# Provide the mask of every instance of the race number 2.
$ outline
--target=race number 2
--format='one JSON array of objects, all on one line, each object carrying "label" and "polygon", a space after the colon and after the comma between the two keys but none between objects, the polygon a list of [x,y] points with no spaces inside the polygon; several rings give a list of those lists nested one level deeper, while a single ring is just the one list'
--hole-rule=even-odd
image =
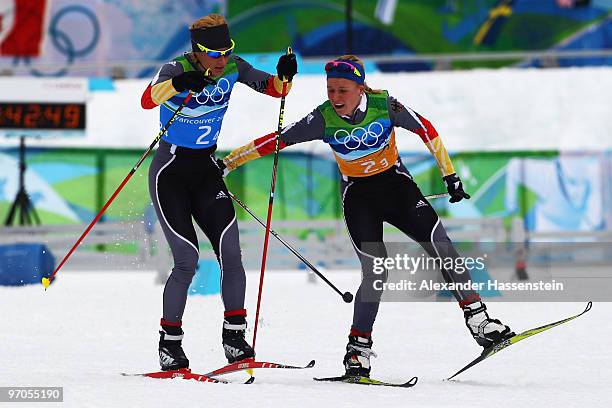
[{"label": "race number 2", "polygon": [[205,132],[200,135],[196,141],[196,144],[209,144],[216,141],[219,135],[219,131],[217,131],[217,132],[212,140],[205,140],[206,138],[210,133],[212,129],[212,126],[208,126],[204,125],[206,126],[201,126],[197,128],[204,131]]}]

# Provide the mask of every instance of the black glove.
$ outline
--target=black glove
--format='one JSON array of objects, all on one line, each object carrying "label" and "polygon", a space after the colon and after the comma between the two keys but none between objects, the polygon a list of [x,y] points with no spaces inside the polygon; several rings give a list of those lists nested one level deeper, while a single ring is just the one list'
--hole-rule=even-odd
[{"label": "black glove", "polygon": [[280,56],[276,67],[278,76],[282,81],[285,77],[290,83],[292,81],[293,77],[297,72],[297,62],[295,54],[286,54]]},{"label": "black glove", "polygon": [[178,92],[182,92],[188,90],[196,93],[200,93],[206,86],[215,84],[217,82],[209,76],[207,76],[204,72],[198,71],[188,71],[172,78],[172,85]]},{"label": "black glove", "polygon": [[230,171],[225,164],[222,159],[217,159],[213,157],[215,156],[210,156],[213,161],[213,162],[218,169],[219,170],[219,174],[224,178],[228,175]]},{"label": "black glove", "polygon": [[458,202],[465,198],[466,199],[470,199],[470,195],[466,193],[463,189],[462,183],[459,177],[454,173],[443,177],[447,190],[451,198],[450,198],[449,202],[452,203]]}]

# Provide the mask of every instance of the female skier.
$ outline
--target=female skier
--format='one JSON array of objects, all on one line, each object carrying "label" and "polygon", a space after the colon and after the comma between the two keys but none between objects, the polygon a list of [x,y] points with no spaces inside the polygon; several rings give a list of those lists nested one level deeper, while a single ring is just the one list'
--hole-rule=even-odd
[{"label": "female skier", "polygon": [[[377,356],[372,350],[371,332],[377,314],[382,291],[376,289],[375,280],[386,279],[386,272],[381,275],[373,273],[373,259],[387,256],[383,241],[383,221],[392,224],[412,239],[420,243],[430,256],[441,259],[457,259],[459,255],[451,243],[437,214],[425,198],[402,163],[396,147],[394,127],[401,127],[419,135],[434,157],[441,172],[452,203],[469,198],[441,140],[431,123],[413,110],[404,106],[384,90],[374,90],[366,86],[364,64],[354,55],[345,55],[325,64],[328,99],[304,118],[284,128],[281,134],[280,148],[299,143],[319,139],[331,147],[341,173],[341,192],[344,216],[348,232],[362,267],[362,281],[355,298],[353,319],[343,363],[348,376],[370,376],[370,356]],[[466,325],[479,345],[486,347],[513,335],[509,327],[488,316],[485,306],[477,293],[471,290],[458,290],[453,293],[463,311]],[[226,173],[249,161],[274,151],[276,133],[271,133],[233,151],[219,163]],[[470,279],[469,272],[460,273],[442,268],[445,281],[467,284]]]},{"label": "female skier", "polygon": [[194,95],[164,135],[149,170],[149,187],[151,198],[164,233],[173,255],[174,266],[163,291],[163,313],[158,351],[162,371],[189,367],[189,362],[182,348],[183,331],[181,326],[189,285],[194,275],[199,257],[199,248],[192,217],[211,242],[221,268],[221,294],[225,309],[222,334],[224,353],[230,363],[254,356],[254,351],[245,340],[246,312],[244,305],[246,282],[239,244],[239,235],[234,209],[214,155],[224,115],[227,110],[232,89],[236,82],[240,82],[257,91],[273,97],[280,97],[283,87],[283,79],[288,81],[287,92],[297,71],[295,55],[284,55],[279,58],[276,76],[255,69],[248,63],[232,53],[235,46],[223,15],[210,14],[194,22],[190,27],[192,50],[163,65],[144,92],[141,102],[143,108],[150,109],[160,106],[160,123],[165,124],[190,92]]}]

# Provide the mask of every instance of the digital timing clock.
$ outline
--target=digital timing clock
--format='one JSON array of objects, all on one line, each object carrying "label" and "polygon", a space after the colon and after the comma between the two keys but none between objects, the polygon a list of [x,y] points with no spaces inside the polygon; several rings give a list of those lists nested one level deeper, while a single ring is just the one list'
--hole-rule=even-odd
[{"label": "digital timing clock", "polygon": [[84,103],[69,103],[57,102],[51,103],[29,102],[0,102],[0,129],[63,130],[78,130],[83,131],[85,128],[85,119],[86,107]]}]

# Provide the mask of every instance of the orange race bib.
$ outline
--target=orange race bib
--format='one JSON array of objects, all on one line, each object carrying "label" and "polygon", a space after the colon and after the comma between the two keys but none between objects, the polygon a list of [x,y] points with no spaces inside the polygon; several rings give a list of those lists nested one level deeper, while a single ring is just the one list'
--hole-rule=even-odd
[{"label": "orange race bib", "polygon": [[380,173],[392,167],[398,159],[398,152],[395,140],[395,132],[392,131],[387,145],[381,149],[373,153],[355,160],[349,161],[344,160],[334,152],[334,155],[339,167],[341,173],[346,176],[351,177],[365,177]]}]

